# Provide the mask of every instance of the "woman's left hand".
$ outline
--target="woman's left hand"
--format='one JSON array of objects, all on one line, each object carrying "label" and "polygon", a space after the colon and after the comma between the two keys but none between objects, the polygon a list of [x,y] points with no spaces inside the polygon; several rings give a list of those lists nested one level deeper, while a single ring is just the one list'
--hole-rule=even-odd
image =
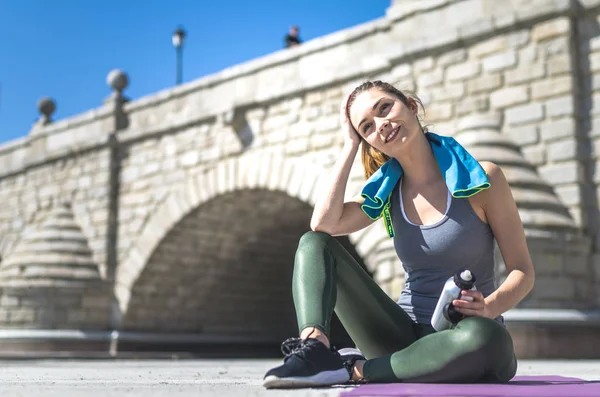
[{"label": "woman's left hand", "polygon": [[461,293],[461,299],[455,300],[454,299],[453,304],[458,312],[462,313],[465,316],[490,317],[483,294],[479,291],[472,291],[463,290]]}]

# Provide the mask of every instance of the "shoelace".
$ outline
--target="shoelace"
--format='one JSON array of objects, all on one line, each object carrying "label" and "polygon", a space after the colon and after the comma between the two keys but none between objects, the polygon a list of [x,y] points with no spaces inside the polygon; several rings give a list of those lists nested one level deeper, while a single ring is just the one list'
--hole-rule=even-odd
[{"label": "shoelace", "polygon": [[356,358],[350,359],[346,359],[342,360],[342,364],[348,373],[350,378],[351,379],[347,382],[350,384],[355,384],[364,383],[364,380],[356,381],[352,380],[354,370],[354,366],[356,362],[359,358],[357,356]]},{"label": "shoelace", "polygon": [[299,338],[289,338],[283,342],[281,346],[281,351],[286,358],[292,355],[296,354],[300,354],[306,351],[310,347],[307,342]]}]

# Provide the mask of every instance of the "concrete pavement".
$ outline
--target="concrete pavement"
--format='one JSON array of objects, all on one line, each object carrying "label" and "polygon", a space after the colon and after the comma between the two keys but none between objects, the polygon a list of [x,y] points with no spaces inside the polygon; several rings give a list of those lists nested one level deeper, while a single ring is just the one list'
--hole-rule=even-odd
[{"label": "concrete pavement", "polygon": [[[260,359],[256,360],[44,360],[9,360],[0,362],[0,393],[1,397],[14,396],[27,396],[62,397],[83,396],[90,397],[103,396],[160,397],[203,396],[230,396],[234,397],[261,396],[277,397],[284,396],[336,396],[346,388],[309,389],[286,391],[265,389],[260,385],[264,372],[281,361]],[[600,361],[528,361],[522,360],[517,375],[538,375],[547,374],[579,377],[590,380],[600,380]]]}]

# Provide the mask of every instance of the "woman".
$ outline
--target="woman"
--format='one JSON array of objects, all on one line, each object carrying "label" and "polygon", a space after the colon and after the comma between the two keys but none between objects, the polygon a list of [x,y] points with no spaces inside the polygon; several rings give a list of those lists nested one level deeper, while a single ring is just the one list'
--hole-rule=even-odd
[{"label": "woman", "polygon": [[[491,162],[475,163],[489,180],[489,187],[467,198],[453,198],[432,148],[433,134],[425,133],[418,121],[418,102],[387,83],[376,81],[363,83],[342,102],[341,113],[345,144],[333,171],[333,179],[328,191],[324,191],[315,207],[311,222],[312,231],[302,236],[296,255],[293,282],[293,295],[301,338],[291,338],[283,343],[284,364],[265,374],[264,386],[268,388],[324,386],[352,381],[367,382],[507,382],[514,376],[517,366],[511,337],[504,326],[502,314],[516,305],[528,294],[534,284],[534,271],[518,212],[508,184],[500,168]],[[391,195],[389,202],[395,249],[405,269],[406,286],[398,303],[391,300],[332,236],[346,235],[369,226],[373,221],[362,208],[363,195],[344,203],[344,194],[351,167],[361,142],[363,165],[367,179],[389,161],[397,160],[403,172]],[[461,299],[452,302],[464,318],[454,328],[436,332],[429,322],[445,281],[458,270],[469,267],[477,277],[477,291],[462,291]],[[329,336],[330,321],[333,309],[362,355],[341,356],[330,347]],[[494,282],[494,238],[500,248],[508,273],[505,282],[496,289]]]}]

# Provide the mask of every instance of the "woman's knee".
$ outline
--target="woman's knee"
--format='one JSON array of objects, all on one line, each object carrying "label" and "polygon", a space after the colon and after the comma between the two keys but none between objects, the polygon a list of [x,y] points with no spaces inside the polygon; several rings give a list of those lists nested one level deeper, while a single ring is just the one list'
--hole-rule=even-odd
[{"label": "woman's knee", "polygon": [[322,232],[318,232],[310,231],[303,234],[298,243],[298,248],[296,252],[296,256],[301,255],[305,253],[311,253],[317,251],[321,252],[327,248],[335,239],[329,234]]},{"label": "woman's knee", "polygon": [[516,371],[513,342],[508,330],[495,320],[481,317],[468,317],[460,322],[457,327],[460,331],[460,339],[467,343],[484,354],[487,368],[499,381],[507,381],[514,376],[514,369]]},{"label": "woman's knee", "polygon": [[321,268],[323,264],[327,267],[331,266],[335,267],[344,266],[356,266],[360,267],[351,255],[336,238],[324,232],[319,232],[311,231],[305,233],[300,239],[295,258],[295,267],[316,267]]},{"label": "woman's knee", "polygon": [[325,248],[330,241],[334,239],[332,236],[324,232],[312,231],[308,231],[302,235],[299,241],[298,247],[298,251],[309,249],[310,250],[317,248]]},{"label": "woman's knee", "polygon": [[507,330],[498,322],[492,319],[481,317],[467,317],[460,322],[455,329],[460,330],[461,338],[473,344],[481,346],[488,345],[492,345],[496,346],[501,345],[512,349],[512,340]]},{"label": "woman's knee", "polygon": [[320,263],[322,263],[325,258],[329,258],[331,256],[327,253],[329,241],[334,238],[327,233],[310,231],[307,232],[300,238],[297,250],[295,256],[295,269],[311,267],[316,266]]},{"label": "woman's knee", "polygon": [[458,323],[456,328],[461,330],[466,333],[479,334],[486,334],[493,333],[498,327],[502,328],[502,326],[495,320],[484,317],[467,317]]}]

